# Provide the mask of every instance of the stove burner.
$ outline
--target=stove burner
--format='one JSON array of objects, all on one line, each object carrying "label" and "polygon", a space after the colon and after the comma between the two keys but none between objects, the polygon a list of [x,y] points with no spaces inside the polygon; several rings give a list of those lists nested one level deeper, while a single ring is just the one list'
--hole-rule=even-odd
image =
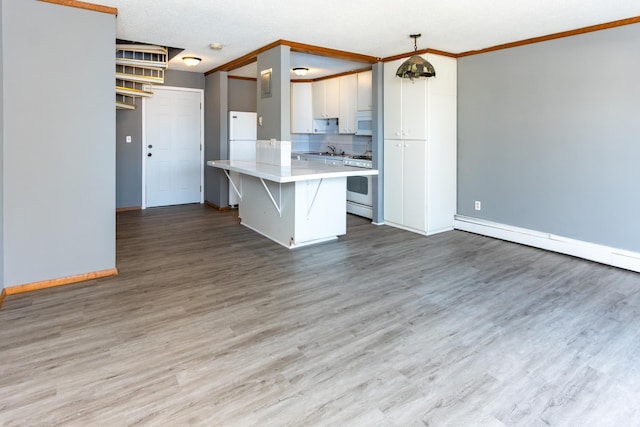
[{"label": "stove burner", "polygon": [[349,157],[353,158],[351,159],[360,160],[372,160],[372,156],[370,155],[354,155]]}]

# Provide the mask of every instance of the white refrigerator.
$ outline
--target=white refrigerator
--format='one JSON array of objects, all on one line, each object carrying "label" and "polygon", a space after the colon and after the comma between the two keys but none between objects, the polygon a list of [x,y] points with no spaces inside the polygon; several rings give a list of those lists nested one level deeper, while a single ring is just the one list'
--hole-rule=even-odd
[{"label": "white refrigerator", "polygon": [[[229,111],[229,160],[241,160],[256,161],[257,124],[257,113],[253,112],[247,112]],[[239,196],[231,183],[229,183],[229,205],[233,206],[239,203]],[[231,178],[237,187],[239,184],[239,174],[236,172],[230,172]]]}]

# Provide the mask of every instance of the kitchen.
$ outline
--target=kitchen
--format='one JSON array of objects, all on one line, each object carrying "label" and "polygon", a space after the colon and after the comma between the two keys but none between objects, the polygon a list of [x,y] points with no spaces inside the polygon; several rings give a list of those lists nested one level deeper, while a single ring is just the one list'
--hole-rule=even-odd
[{"label": "kitchen", "polygon": [[[257,140],[257,131],[263,120],[254,112],[229,111],[229,160],[208,161],[208,166],[223,169],[229,185],[229,205],[239,207],[238,216],[242,224],[286,247],[291,248],[327,241],[346,233],[346,221],[345,210],[372,219],[372,177],[379,172],[371,168],[372,103],[371,72],[349,73],[336,78],[323,79],[316,82],[291,82],[291,103],[292,131],[301,130],[313,134],[292,134],[296,151],[291,151],[292,141]],[[356,99],[362,100],[362,111],[356,111]],[[308,200],[305,195],[310,184],[313,188]],[[360,80],[360,94],[358,94],[358,74],[364,75]],[[276,185],[271,189],[264,180]],[[325,87],[332,87],[337,90],[329,92]],[[310,119],[303,123],[299,116]],[[350,154],[359,149],[360,154]],[[309,137],[316,137],[312,143]],[[296,202],[285,203],[290,199]]]},{"label": "kitchen", "polygon": [[[290,134],[293,158],[298,160],[319,161],[328,164],[337,164],[372,169],[372,107],[372,74],[371,67],[364,63],[301,53],[291,52],[291,69]],[[372,219],[373,192],[372,177],[348,177],[347,212]],[[229,72],[229,80],[237,78],[250,78],[258,73],[256,63]],[[237,206],[238,196],[230,184],[229,189],[229,206]],[[234,155],[231,142],[229,159],[247,158],[245,154]],[[256,127],[246,123],[243,127],[255,134],[251,139],[255,139]],[[230,141],[234,140],[233,131],[230,131]],[[230,118],[236,112],[230,112]]]},{"label": "kitchen", "polygon": [[[319,161],[329,164],[339,164],[372,169],[372,132],[373,128],[372,113],[372,70],[366,70],[313,82],[291,82],[291,133],[293,148],[292,152],[298,160]],[[373,176],[347,177],[347,212],[371,219],[373,218]]]},{"label": "kitchen", "polygon": [[[456,102],[456,59],[444,55],[428,53],[424,56],[441,71],[437,78],[409,80],[396,77],[394,72],[406,58],[400,58],[381,64],[373,64],[370,70],[353,63],[347,65],[351,71],[338,70],[313,79],[302,79],[294,73],[315,56],[291,51],[285,64],[279,64],[287,72],[289,92],[281,94],[291,109],[281,115],[282,127],[290,131],[284,138],[291,138],[292,151],[296,159],[368,168],[374,167],[389,176],[389,188],[383,188],[381,177],[349,177],[347,212],[372,219],[377,224],[383,223],[426,235],[452,229],[455,211],[456,179]],[[388,156],[393,159],[397,146],[418,148],[419,152],[411,156],[412,169],[404,167],[405,160],[389,162],[383,167],[382,158]],[[258,74],[259,66],[255,63],[240,70],[229,70],[229,81],[232,73],[245,73],[245,77]],[[393,204],[382,205],[383,190],[392,197]],[[383,65],[385,78],[383,90],[381,75]]]}]

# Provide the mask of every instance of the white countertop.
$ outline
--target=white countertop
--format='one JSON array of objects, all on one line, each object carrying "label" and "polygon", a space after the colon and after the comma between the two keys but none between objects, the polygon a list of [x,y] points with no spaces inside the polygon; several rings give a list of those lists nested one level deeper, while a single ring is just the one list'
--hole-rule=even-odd
[{"label": "white countertop", "polygon": [[225,160],[214,160],[212,161],[207,161],[207,165],[218,168],[236,172],[280,183],[303,181],[324,178],[334,178],[352,176],[359,176],[378,175],[378,170],[338,165],[329,165],[319,162],[313,162],[298,160],[291,160],[291,167],[282,167],[253,161]]}]

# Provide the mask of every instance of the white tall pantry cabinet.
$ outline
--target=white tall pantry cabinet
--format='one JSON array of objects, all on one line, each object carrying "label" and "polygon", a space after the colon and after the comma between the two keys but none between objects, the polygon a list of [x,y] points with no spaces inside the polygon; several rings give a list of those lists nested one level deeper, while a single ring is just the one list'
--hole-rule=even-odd
[{"label": "white tall pantry cabinet", "polygon": [[425,54],[426,59],[435,67],[437,77],[412,80],[396,77],[395,72],[404,59],[385,63],[384,70],[384,223],[390,225],[427,235],[453,229],[453,222],[456,211],[456,173],[457,119],[456,105],[457,69],[456,59],[434,54]]}]

